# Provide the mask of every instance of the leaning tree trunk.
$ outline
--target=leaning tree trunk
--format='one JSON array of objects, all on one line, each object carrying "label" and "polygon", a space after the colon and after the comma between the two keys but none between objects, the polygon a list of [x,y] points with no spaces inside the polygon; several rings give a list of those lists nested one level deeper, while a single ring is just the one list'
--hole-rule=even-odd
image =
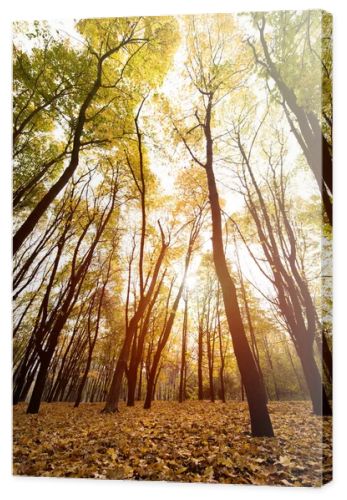
[{"label": "leaning tree trunk", "polygon": [[118,406],[123,378],[124,373],[126,370],[130,349],[132,338],[133,333],[128,329],[125,340],[118,359],[115,370],[110,389],[108,395],[105,407],[102,411],[104,413],[111,413],[118,412]]},{"label": "leaning tree trunk", "polygon": [[74,407],[77,408],[80,404],[82,400],[82,395],[88,376],[91,364],[92,358],[92,354],[93,350],[89,352],[87,361],[85,369],[81,380],[77,390],[76,401],[75,399]]},{"label": "leaning tree trunk", "polygon": [[240,311],[235,285],[229,272],[224,251],[220,203],[213,168],[213,141],[210,128],[212,104],[212,95],[210,93],[207,108],[204,128],[206,140],[206,162],[205,169],[207,178],[212,221],[212,237],[213,257],[217,276],[221,287],[226,316],[237,362],[244,384],[248,402],[253,436],[273,436],[274,434],[266,403],[266,395],[265,388],[260,376],[251,350],[247,339]]},{"label": "leaning tree trunk", "polygon": [[142,393],[142,388],[143,370],[143,356],[141,359],[139,370],[139,377],[137,395],[137,401],[141,401]]}]

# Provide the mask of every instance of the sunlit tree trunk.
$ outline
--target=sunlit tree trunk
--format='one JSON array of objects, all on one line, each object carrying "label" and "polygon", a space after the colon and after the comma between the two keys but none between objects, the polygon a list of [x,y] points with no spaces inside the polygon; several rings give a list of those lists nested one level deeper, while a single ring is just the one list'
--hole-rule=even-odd
[{"label": "sunlit tree trunk", "polygon": [[221,322],[220,318],[219,301],[219,290],[218,288],[217,303],[217,321],[218,337],[219,341],[220,363],[220,373],[221,395],[221,399],[224,404],[226,402],[225,393],[224,373],[225,365],[225,355],[223,349],[223,342],[222,337]]},{"label": "sunlit tree trunk", "polygon": [[[137,379],[137,375],[143,354],[145,340],[148,332],[152,311],[158,297],[166,272],[164,271],[154,294],[151,302],[148,307],[144,320],[140,328],[138,335],[134,337],[128,371],[128,391],[127,406],[134,406],[135,402],[135,395]],[[140,379],[142,375],[140,372]]]},{"label": "sunlit tree trunk", "polygon": [[199,400],[203,400],[203,372],[202,368],[203,356],[203,327],[201,321],[199,321],[198,332],[198,398]]},{"label": "sunlit tree trunk", "polygon": [[146,293],[140,298],[137,309],[126,328],[124,341],[120,352],[107,398],[106,404],[103,410],[104,413],[110,413],[118,411],[118,405],[122,383],[124,373],[126,369],[134,335],[149,303],[152,297],[162,262],[164,258],[168,245],[165,241],[163,233],[161,229],[162,237],[162,246],[154,269],[149,287]]},{"label": "sunlit tree trunk", "polygon": [[170,336],[181,297],[183,292],[194,245],[200,231],[202,222],[202,210],[195,219],[192,225],[189,238],[188,247],[185,258],[184,271],[181,283],[172,307],[170,309],[171,311],[166,321],[156,350],[154,354],[151,367],[150,366],[147,382],[147,390],[144,405],[144,409],[149,409],[151,405],[154,396],[156,380],[159,373],[159,366],[162,353]]},{"label": "sunlit tree trunk", "polygon": [[179,396],[178,398],[179,402],[183,402],[185,399],[185,385],[186,363],[186,359],[187,337],[187,332],[188,310],[188,296],[186,296],[184,300],[185,300],[184,314],[182,332],[181,355],[180,377],[179,392]]},{"label": "sunlit tree trunk", "polygon": [[211,339],[211,334],[209,325],[207,325],[206,337],[208,365],[209,383],[210,401],[214,403],[215,401],[214,378],[214,360],[212,343],[214,342],[214,332],[212,333],[213,337],[213,339]]},{"label": "sunlit tree trunk", "polygon": [[209,93],[208,99],[206,121],[204,128],[206,140],[206,163],[205,168],[207,177],[212,220],[212,237],[213,255],[216,272],[221,287],[225,310],[237,362],[244,382],[250,414],[252,432],[253,436],[273,436],[273,430],[266,403],[266,397],[265,388],[258,371],[252,352],[248,343],[238,302],[235,285],[230,275],[226,261],[224,250],[222,231],[221,211],[216,183],[213,168],[213,143],[210,126],[213,94]]}]

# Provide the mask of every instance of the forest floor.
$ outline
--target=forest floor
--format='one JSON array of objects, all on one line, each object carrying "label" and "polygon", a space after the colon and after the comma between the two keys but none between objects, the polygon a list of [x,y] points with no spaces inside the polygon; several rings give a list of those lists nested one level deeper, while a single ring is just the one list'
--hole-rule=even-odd
[{"label": "forest floor", "polygon": [[[14,421],[13,471],[15,475],[119,479],[160,480],[194,482],[258,484],[294,486],[319,486],[332,478],[331,418],[323,418],[324,436],[321,418],[312,415],[308,402],[270,402],[269,407],[276,438],[251,438],[248,411],[245,403],[237,402],[217,403],[190,401],[182,403],[155,401],[151,410],[144,410],[139,402],[134,409],[121,405],[119,414],[101,414],[102,404],[83,404],[77,409],[66,403],[42,404],[40,415],[26,415],[24,404],[17,405],[14,410]],[[321,458],[322,453],[325,459],[323,466]]]}]

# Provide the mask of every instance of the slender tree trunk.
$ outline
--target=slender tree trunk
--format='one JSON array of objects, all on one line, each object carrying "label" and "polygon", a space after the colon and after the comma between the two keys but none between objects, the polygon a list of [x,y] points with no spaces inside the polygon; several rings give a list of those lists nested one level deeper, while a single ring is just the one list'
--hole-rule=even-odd
[{"label": "slender tree trunk", "polygon": [[139,379],[138,385],[137,400],[140,401],[141,401],[142,397],[142,388],[143,370],[143,365],[144,363],[143,358],[143,354],[140,362]]},{"label": "slender tree trunk", "polygon": [[39,366],[39,360],[36,360],[36,361],[30,369],[26,377],[23,382],[23,385],[18,385],[15,392],[16,403],[20,402],[21,401],[25,401],[31,387]]},{"label": "slender tree trunk", "polygon": [[134,406],[135,404],[135,395],[137,379],[137,373],[138,367],[137,363],[132,366],[129,367],[128,374],[128,391],[127,402],[127,406]]},{"label": "slender tree trunk", "polygon": [[189,259],[186,259],[186,267],[184,275],[179,289],[173,305],[168,319],[164,327],[161,337],[161,339],[154,354],[152,364],[150,368],[148,377],[147,386],[146,396],[144,404],[144,409],[150,409],[152,400],[154,398],[155,386],[157,378],[159,374],[158,368],[160,363],[161,355],[164,348],[170,335],[180,300],[182,294],[187,272],[188,267]]},{"label": "slender tree trunk", "polygon": [[185,301],[184,315],[182,333],[181,357],[180,377],[179,392],[179,402],[183,402],[185,399],[185,381],[186,359],[186,354],[187,332],[187,322],[188,308],[187,310],[188,304],[188,299],[186,296]]},{"label": "slender tree trunk", "polygon": [[163,233],[161,229],[162,237],[162,246],[153,273],[150,285],[146,294],[141,297],[136,311],[129,323],[126,329],[124,341],[117,363],[105,406],[102,413],[112,413],[118,411],[118,404],[123,377],[126,368],[134,335],[139,323],[143,316],[152,296],[156,283],[162,262],[168,246],[165,242]]},{"label": "slender tree trunk", "polygon": [[[144,404],[144,409],[149,409],[151,406],[152,399],[154,395],[156,380],[156,373],[158,377],[159,375],[158,367],[160,362],[162,352],[165,347],[170,335],[174,322],[179,303],[182,295],[193,249],[194,244],[201,228],[201,212],[192,225],[189,240],[188,247],[185,260],[185,264],[183,277],[169,316],[162,331],[161,338],[153,358],[152,365],[149,371],[146,396]],[[170,297],[171,290],[170,289],[169,295]]]},{"label": "slender tree trunk", "polygon": [[[139,324],[152,297],[161,265],[168,246],[165,242],[164,234],[159,221],[158,222],[160,230],[162,243],[160,253],[157,260],[149,287],[146,293],[144,289],[143,272],[144,249],[146,233],[146,187],[144,175],[144,164],[142,148],[142,135],[140,131],[138,122],[142,107],[145,101],[145,97],[141,103],[134,119],[137,137],[138,156],[140,171],[140,183],[138,180],[130,160],[127,155],[127,161],[129,168],[139,192],[141,203],[141,215],[142,219],[139,264],[140,292],[140,297],[139,304],[135,307],[136,311],[129,323],[126,312],[126,319],[125,338],[117,364],[111,386],[103,412],[113,412],[118,411],[118,403],[123,376],[126,369],[133,339]],[[136,384],[136,377],[138,364],[132,371],[132,376],[130,382],[132,392],[131,397],[134,401],[134,396]],[[130,270],[129,273],[129,279],[128,288],[130,284]]]},{"label": "slender tree trunk", "polygon": [[203,399],[203,372],[202,368],[203,356],[203,328],[199,321],[198,334],[198,398],[201,402]]},{"label": "slender tree trunk", "polygon": [[236,358],[245,386],[250,414],[252,434],[254,436],[273,436],[273,430],[266,403],[266,395],[265,388],[258,371],[252,352],[248,343],[239,307],[235,285],[230,275],[226,261],[223,242],[221,214],[218,193],[213,168],[213,142],[210,128],[212,104],[212,94],[209,97],[206,115],[206,123],[204,127],[206,139],[206,163],[205,168],[207,177],[212,220],[212,235],[213,257],[217,276],[221,287],[225,310]]},{"label": "slender tree trunk", "polygon": [[225,393],[224,373],[225,363],[225,358],[223,350],[222,334],[221,327],[220,317],[219,304],[219,289],[218,291],[217,312],[217,319],[218,323],[217,324],[219,341],[220,361],[221,362],[220,369],[220,373],[221,395],[221,399],[224,404],[226,402]]},{"label": "slender tree trunk", "polygon": [[[153,296],[153,298],[147,309],[146,315],[142,325],[140,329],[139,335],[134,337],[132,348],[131,357],[129,365],[128,374],[128,397],[127,406],[134,406],[135,402],[135,395],[137,379],[137,375],[139,366],[142,361],[144,345],[145,340],[148,332],[152,311],[161,288],[166,272],[165,270],[161,278],[156,290]],[[142,372],[140,375],[142,376]]]},{"label": "slender tree trunk", "polygon": [[152,364],[147,383],[147,388],[145,400],[144,405],[144,409],[150,409],[152,401],[154,398],[155,385],[156,375],[157,372],[160,359],[160,355],[155,355]]},{"label": "slender tree trunk", "polygon": [[208,363],[209,384],[210,396],[210,401],[214,403],[215,401],[214,381],[213,376],[213,350],[211,346],[211,336],[210,331],[208,326],[206,334],[207,351]]},{"label": "slender tree trunk", "polygon": [[75,399],[74,407],[77,408],[82,400],[82,396],[83,390],[85,386],[90,368],[92,359],[92,354],[93,350],[89,352],[87,361],[85,369],[80,383],[77,390],[76,401]]},{"label": "slender tree trunk", "polygon": [[13,399],[13,404],[15,405],[19,403],[23,397],[24,389],[28,375],[33,367],[38,363],[37,354],[33,350],[33,341],[31,338],[27,347],[23,358],[21,362],[17,368],[14,375],[14,379],[13,386],[14,384]]},{"label": "slender tree trunk", "polygon": [[275,397],[278,402],[280,398],[279,395],[279,391],[277,383],[276,376],[271,356],[269,349],[268,343],[266,338],[264,335],[263,340],[264,345],[265,349],[265,352],[267,357],[271,372],[274,386]]}]

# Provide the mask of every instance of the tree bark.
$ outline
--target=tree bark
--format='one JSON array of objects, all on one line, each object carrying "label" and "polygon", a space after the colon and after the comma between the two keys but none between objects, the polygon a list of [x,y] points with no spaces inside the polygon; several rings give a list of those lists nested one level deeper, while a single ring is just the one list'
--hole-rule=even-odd
[{"label": "tree bark", "polygon": [[236,358],[246,391],[250,415],[252,436],[274,436],[273,430],[266,403],[266,397],[265,388],[258,371],[252,352],[248,343],[239,307],[235,285],[229,273],[224,251],[222,230],[221,211],[216,183],[213,168],[213,142],[210,128],[212,104],[212,93],[209,94],[204,128],[206,140],[206,163],[205,167],[208,185],[212,222],[212,235],[213,257],[217,276],[221,287],[225,310]]},{"label": "tree bark", "polygon": [[181,354],[180,378],[179,391],[179,397],[178,399],[181,404],[185,399],[185,382],[186,360],[186,355],[187,333],[187,327],[188,305],[188,297],[186,297],[185,300],[184,316],[183,321],[182,333]]},{"label": "tree bark", "polygon": [[201,321],[199,321],[198,334],[198,398],[201,402],[203,399],[203,372],[202,368],[203,356],[203,327]]},{"label": "tree bark", "polygon": [[313,355],[313,348],[306,342],[301,342],[298,346],[298,353],[301,361],[312,403],[313,413],[316,415],[332,416],[332,410],[323,385],[320,373]]}]

